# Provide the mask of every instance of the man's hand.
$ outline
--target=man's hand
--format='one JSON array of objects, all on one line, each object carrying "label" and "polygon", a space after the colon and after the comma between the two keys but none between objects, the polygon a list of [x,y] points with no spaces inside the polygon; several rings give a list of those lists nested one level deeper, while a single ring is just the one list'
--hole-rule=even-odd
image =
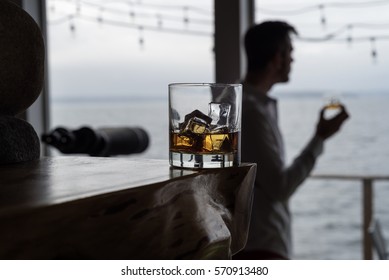
[{"label": "man's hand", "polygon": [[325,119],[324,116],[325,108],[322,109],[320,113],[320,118],[316,128],[316,136],[318,136],[325,140],[333,135],[337,132],[338,132],[340,128],[343,123],[349,116],[344,106],[340,104],[341,111],[337,115],[330,119]]}]

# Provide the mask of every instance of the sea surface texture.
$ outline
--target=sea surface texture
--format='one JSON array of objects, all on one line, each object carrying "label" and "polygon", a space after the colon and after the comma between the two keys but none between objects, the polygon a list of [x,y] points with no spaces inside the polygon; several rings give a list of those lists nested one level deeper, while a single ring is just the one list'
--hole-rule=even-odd
[{"label": "sea surface texture", "polygon": [[[352,181],[307,179],[300,187],[291,200],[291,207],[293,214],[294,259],[362,259],[362,181]],[[363,94],[345,94],[338,97],[346,106],[351,116],[342,128],[340,133],[334,136],[326,142],[324,154],[318,160],[314,173],[354,175],[389,175],[389,94],[365,93]],[[76,129],[82,126],[99,127],[119,127],[123,126],[144,128],[150,135],[150,146],[144,153],[131,155],[129,157],[165,159],[168,166],[168,111],[167,98],[150,99],[133,98],[126,100],[54,100],[51,107],[52,128],[60,126]],[[321,94],[277,94],[279,109],[279,119],[286,147],[288,163],[290,163],[312,136],[319,116],[319,111],[325,101]],[[389,241],[389,181],[374,182],[374,216],[380,220],[385,237]],[[52,150],[54,155],[61,155],[56,151]],[[259,166],[258,172],[262,172]]]}]

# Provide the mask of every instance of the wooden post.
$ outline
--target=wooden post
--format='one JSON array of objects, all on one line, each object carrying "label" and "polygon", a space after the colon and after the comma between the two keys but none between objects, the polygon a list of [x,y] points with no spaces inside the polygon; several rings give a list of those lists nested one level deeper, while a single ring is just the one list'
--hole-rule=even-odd
[{"label": "wooden post", "polygon": [[241,79],[246,69],[246,62],[242,43],[243,37],[248,28],[254,23],[255,12],[254,5],[254,0],[214,0],[215,20],[215,81],[219,83],[236,83]]},{"label": "wooden post", "polygon": [[366,178],[364,179],[363,180],[363,255],[365,260],[369,260],[373,259],[372,244],[371,238],[370,238],[368,230],[372,220],[373,214],[373,198],[372,179],[368,179]]}]

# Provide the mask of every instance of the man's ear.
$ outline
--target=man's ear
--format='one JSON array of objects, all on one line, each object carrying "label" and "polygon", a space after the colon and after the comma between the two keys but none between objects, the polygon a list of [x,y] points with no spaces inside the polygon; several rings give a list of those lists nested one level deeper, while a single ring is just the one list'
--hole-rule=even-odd
[{"label": "man's ear", "polygon": [[274,56],[272,60],[272,62],[274,69],[278,70],[282,68],[283,66],[283,56],[281,52],[279,50]]},{"label": "man's ear", "polygon": [[282,68],[282,60],[283,62],[282,53],[280,52],[276,52],[273,57],[269,62],[268,67],[273,70],[277,72],[278,70]]}]

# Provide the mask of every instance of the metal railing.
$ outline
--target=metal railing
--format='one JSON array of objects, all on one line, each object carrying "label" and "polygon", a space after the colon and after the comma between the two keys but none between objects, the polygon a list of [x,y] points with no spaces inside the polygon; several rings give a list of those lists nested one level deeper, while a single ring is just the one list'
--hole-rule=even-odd
[{"label": "metal railing", "polygon": [[331,174],[323,174],[315,173],[309,177],[313,179],[330,180],[338,180],[357,181],[361,181],[362,191],[362,234],[363,238],[362,242],[363,246],[362,249],[363,259],[368,260],[373,259],[373,250],[372,241],[370,237],[368,229],[374,217],[374,200],[373,185],[374,181],[382,181],[386,180],[389,181],[389,176],[358,175]]}]

